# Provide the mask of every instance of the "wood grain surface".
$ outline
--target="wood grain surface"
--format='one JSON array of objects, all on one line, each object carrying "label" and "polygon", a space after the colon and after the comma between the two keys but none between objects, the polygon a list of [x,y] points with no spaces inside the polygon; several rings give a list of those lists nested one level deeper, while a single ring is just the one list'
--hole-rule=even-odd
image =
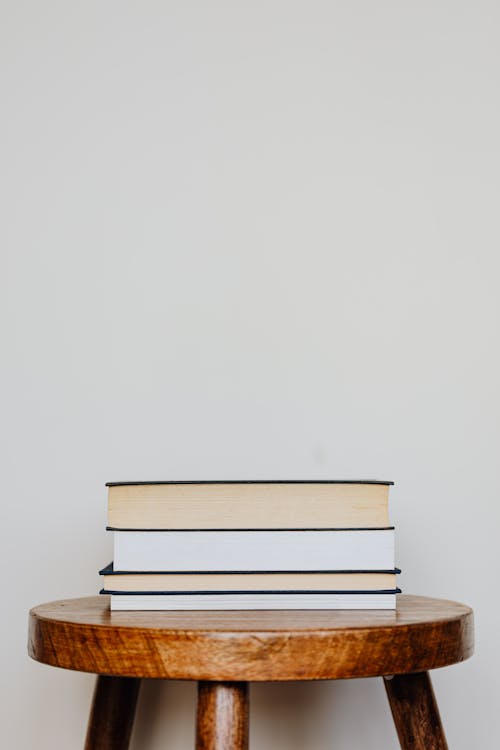
[{"label": "wood grain surface", "polygon": [[231,681],[261,681],[335,679],[421,672],[459,662],[469,657],[473,651],[473,616],[470,607],[453,602],[422,597],[400,595],[396,611],[298,611],[110,612],[107,596],[58,601],[36,607],[30,611],[29,655],[40,662],[64,668],[107,675],[153,678]]},{"label": "wood grain surface", "polygon": [[397,675],[390,679],[384,680],[389,701],[400,744],[402,750],[447,750],[448,747],[429,675],[425,673],[402,675]]},{"label": "wood grain surface", "polygon": [[199,682],[198,687],[196,750],[247,750],[248,746],[249,727],[248,684],[241,682]]},{"label": "wood grain surface", "polygon": [[124,750],[128,748],[132,730],[140,683],[139,679],[102,676],[97,677],[90,714],[85,745],[85,750]]}]

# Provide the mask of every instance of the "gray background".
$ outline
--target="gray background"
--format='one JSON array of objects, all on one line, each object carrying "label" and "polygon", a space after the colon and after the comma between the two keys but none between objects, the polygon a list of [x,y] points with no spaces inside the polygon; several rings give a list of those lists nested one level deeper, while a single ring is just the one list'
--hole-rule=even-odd
[{"label": "gray background", "polygon": [[[111,539],[104,533],[107,479],[378,477],[396,480],[391,503],[404,591],[464,600],[477,609],[477,654],[471,662],[435,673],[434,681],[452,749],[498,747],[498,638],[499,420],[498,289],[499,261],[499,5],[494,2],[187,2],[65,2],[1,2],[1,145],[3,292],[3,456],[8,462],[2,474],[2,745],[23,749],[81,748],[93,678],[31,663],[25,653],[27,609],[36,602],[97,592],[97,570],[111,558]],[[252,747],[258,750],[397,748],[382,685],[372,681],[256,687],[252,693]],[[187,683],[153,683],[144,688],[132,748],[191,748],[195,690]]]}]

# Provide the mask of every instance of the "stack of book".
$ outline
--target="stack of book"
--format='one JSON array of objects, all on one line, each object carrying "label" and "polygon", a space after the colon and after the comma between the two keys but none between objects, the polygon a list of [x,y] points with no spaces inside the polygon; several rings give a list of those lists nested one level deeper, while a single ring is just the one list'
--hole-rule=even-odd
[{"label": "stack of book", "polygon": [[388,501],[390,481],[211,481],[207,482],[124,482],[108,484],[108,529],[114,533],[114,561],[102,571],[104,586],[101,593],[110,595],[112,610],[231,610],[254,609],[394,609],[396,605],[396,573],[394,555],[394,528],[389,524]]}]

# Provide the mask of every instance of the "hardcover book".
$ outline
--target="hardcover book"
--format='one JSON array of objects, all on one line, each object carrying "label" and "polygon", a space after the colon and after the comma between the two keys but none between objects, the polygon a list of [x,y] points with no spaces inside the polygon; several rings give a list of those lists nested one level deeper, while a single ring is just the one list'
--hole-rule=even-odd
[{"label": "hardcover book", "polygon": [[390,482],[374,480],[328,481],[152,482],[108,483],[108,529],[203,529],[207,530],[230,529],[375,528],[389,526],[388,501]]}]

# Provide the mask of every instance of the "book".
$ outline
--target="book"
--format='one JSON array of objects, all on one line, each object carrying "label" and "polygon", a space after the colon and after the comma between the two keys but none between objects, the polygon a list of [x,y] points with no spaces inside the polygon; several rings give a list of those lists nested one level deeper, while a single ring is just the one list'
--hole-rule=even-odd
[{"label": "book", "polygon": [[110,610],[275,610],[292,609],[309,610],[328,609],[396,609],[396,591],[389,593],[356,594],[288,593],[271,595],[254,593],[236,594],[175,594],[131,595],[126,594],[110,596]]},{"label": "book", "polygon": [[259,593],[270,592],[282,592],[319,591],[332,593],[351,592],[371,592],[392,590],[396,589],[396,574],[401,572],[397,569],[384,571],[356,572],[346,571],[278,572],[262,572],[258,573],[238,572],[201,573],[189,572],[131,572],[114,570],[113,562],[99,572],[103,579],[103,593],[127,593],[132,594],[143,593],[176,593],[180,594],[190,592],[198,593],[249,592]]},{"label": "book", "polygon": [[322,571],[343,570],[361,571],[394,570],[394,527],[374,530],[342,530],[222,531],[114,531],[114,563],[117,570],[132,571],[194,571],[198,572],[225,571],[246,571],[250,572],[269,571]]},{"label": "book", "polygon": [[195,529],[215,530],[224,529],[376,528],[389,526],[388,503],[389,488],[392,482],[373,480],[332,481],[218,481],[196,482],[108,482],[108,528],[112,530],[139,529],[168,529],[172,530]]}]

